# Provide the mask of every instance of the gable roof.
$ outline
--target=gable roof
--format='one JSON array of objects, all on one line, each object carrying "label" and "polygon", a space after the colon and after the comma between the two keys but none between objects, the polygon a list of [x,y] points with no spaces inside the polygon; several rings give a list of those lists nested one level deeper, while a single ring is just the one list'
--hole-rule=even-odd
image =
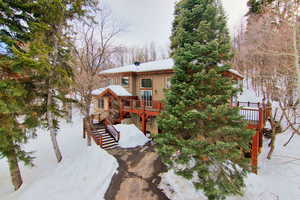
[{"label": "gable roof", "polygon": [[[122,67],[114,68],[102,71],[100,74],[110,74],[115,73],[134,72],[149,72],[167,70],[173,70],[173,68],[175,64],[174,60],[171,58],[167,59],[157,61],[154,61],[145,63],[141,63],[139,66],[133,65],[135,64],[127,65]],[[228,71],[242,78],[244,76],[237,71],[233,69],[229,69]],[[221,64],[217,66],[222,66]]]},{"label": "gable roof", "polygon": [[106,91],[109,90],[113,92],[117,96],[132,96],[132,94],[128,92],[125,88],[119,85],[111,85],[109,86],[104,88],[100,88],[92,91],[92,95],[96,96],[100,95]]}]

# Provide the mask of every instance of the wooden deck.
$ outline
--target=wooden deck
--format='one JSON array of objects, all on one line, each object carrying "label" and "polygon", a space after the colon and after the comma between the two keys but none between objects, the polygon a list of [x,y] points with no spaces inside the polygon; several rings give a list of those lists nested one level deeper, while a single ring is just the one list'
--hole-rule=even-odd
[{"label": "wooden deck", "polygon": [[[248,128],[253,130],[256,132],[252,139],[250,143],[251,147],[251,163],[253,172],[257,173],[258,160],[258,156],[262,147],[263,143],[263,129],[268,119],[270,118],[272,109],[271,107],[260,103],[242,102],[231,103],[231,107],[240,107],[240,114],[248,124]],[[141,128],[143,133],[146,133],[146,129],[147,121],[149,117],[158,116],[162,111],[164,107],[163,103],[160,101],[146,101],[134,99],[127,99],[120,102],[120,119],[117,119],[116,122],[120,122],[128,113],[134,113],[138,115],[141,119]],[[105,123],[106,129],[109,134],[117,141],[119,140],[119,134],[116,130],[112,130],[113,126],[108,129],[109,125],[112,125],[111,120],[106,119]],[[91,135],[97,144],[103,145],[101,142],[102,140]],[[94,115],[92,119],[95,117]]]},{"label": "wooden deck", "polygon": [[[263,144],[263,129],[267,121],[271,115],[271,107],[261,103],[245,102],[236,102],[231,104],[231,106],[236,107],[240,107],[240,114],[248,124],[247,127],[255,131],[255,135],[252,137],[251,146],[251,161],[253,172],[257,173],[258,159],[257,159]],[[127,100],[122,102],[121,109],[121,117],[126,113],[134,113],[140,116],[142,120],[141,121],[142,132],[146,134],[146,127],[147,119],[151,116],[156,116],[160,114],[164,107],[163,103],[159,101],[150,101],[136,100],[130,99],[132,100]]]}]

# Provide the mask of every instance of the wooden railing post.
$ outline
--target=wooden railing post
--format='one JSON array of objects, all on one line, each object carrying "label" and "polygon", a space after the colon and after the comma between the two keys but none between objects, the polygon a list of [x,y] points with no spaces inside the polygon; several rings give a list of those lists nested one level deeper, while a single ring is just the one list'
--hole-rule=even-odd
[{"label": "wooden railing post", "polygon": [[255,135],[252,137],[252,141],[251,156],[251,160],[252,172],[257,174],[258,161],[259,145],[259,131],[257,130]]},{"label": "wooden railing post", "polygon": [[257,128],[261,129],[264,128],[264,112],[263,114],[264,110],[263,108],[259,108],[259,127]]}]

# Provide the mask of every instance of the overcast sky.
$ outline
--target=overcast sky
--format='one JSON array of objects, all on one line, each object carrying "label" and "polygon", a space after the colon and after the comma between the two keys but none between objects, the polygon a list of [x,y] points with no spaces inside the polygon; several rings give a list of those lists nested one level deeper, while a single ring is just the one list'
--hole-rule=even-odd
[{"label": "overcast sky", "polygon": [[[107,2],[112,11],[114,17],[120,20],[125,24],[127,24],[127,32],[123,33],[118,39],[120,43],[128,45],[132,45],[139,46],[144,44],[148,44],[153,41],[159,46],[164,46],[168,45],[171,32],[171,29],[173,18],[174,7],[176,0],[103,0]],[[247,11],[246,0],[222,0],[226,12],[228,17],[228,26],[232,34],[235,29],[240,23],[241,19]]]}]

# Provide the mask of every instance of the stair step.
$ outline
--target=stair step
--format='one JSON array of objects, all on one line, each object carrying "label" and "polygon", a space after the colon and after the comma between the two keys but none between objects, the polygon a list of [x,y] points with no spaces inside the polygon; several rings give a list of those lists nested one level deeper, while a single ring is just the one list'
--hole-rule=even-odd
[{"label": "stair step", "polygon": [[111,140],[103,140],[102,143],[105,144],[111,143],[115,143],[117,142],[113,139],[109,139]]},{"label": "stair step", "polygon": [[108,150],[113,149],[118,147],[118,145],[114,145],[116,146],[106,147],[103,149]]},{"label": "stair step", "polygon": [[111,140],[109,141],[103,141],[102,143],[103,145],[114,144],[112,143],[117,144],[115,140]]},{"label": "stair step", "polygon": [[97,129],[95,130],[91,131],[93,132],[106,132],[106,130],[104,129]]},{"label": "stair step", "polygon": [[103,150],[104,149],[108,149],[115,148],[119,145],[115,144],[112,144],[108,145],[102,145]]},{"label": "stair step", "polygon": [[102,134],[102,137],[105,138],[112,138],[112,136],[110,135],[106,135]]}]

